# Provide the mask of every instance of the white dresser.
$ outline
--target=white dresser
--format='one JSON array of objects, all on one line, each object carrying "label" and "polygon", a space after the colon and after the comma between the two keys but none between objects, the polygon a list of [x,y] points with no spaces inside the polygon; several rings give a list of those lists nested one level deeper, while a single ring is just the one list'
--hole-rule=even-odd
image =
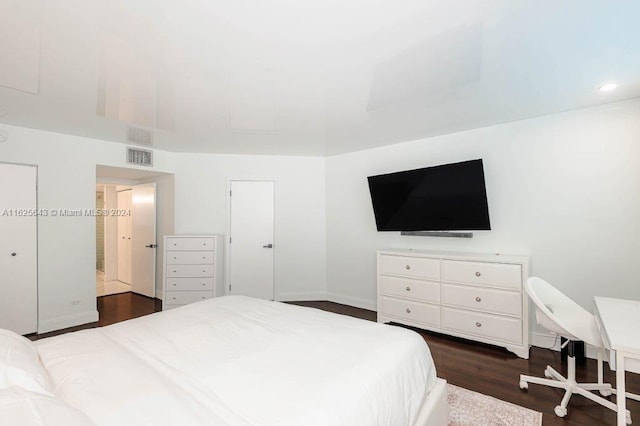
[{"label": "white dresser", "polygon": [[394,322],[504,347],[522,358],[529,358],[529,300],[523,285],[528,276],[529,257],[523,256],[406,250],[378,251],[377,260],[378,308],[378,322]]},{"label": "white dresser", "polygon": [[188,235],[183,236],[164,236],[164,262],[163,299],[163,310],[169,309],[183,305],[215,297],[217,292],[217,287],[221,285],[220,274],[222,266],[220,245],[223,237],[215,235]]}]

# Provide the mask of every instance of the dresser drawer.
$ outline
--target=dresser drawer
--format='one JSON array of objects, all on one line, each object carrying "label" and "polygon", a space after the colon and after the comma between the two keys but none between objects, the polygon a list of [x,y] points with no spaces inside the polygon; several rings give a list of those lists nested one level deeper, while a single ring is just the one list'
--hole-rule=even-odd
[{"label": "dresser drawer", "polygon": [[447,282],[477,284],[498,287],[522,290],[522,274],[521,265],[460,261],[442,260],[442,280]]},{"label": "dresser drawer", "polygon": [[440,327],[440,307],[435,305],[409,301],[385,297],[381,297],[379,309],[382,314],[428,325]]},{"label": "dresser drawer", "polygon": [[171,237],[166,240],[167,245],[166,250],[176,251],[180,251],[187,250],[185,251],[196,250],[212,251],[215,249],[214,238],[206,237]]},{"label": "dresser drawer", "polygon": [[189,291],[196,290],[213,290],[214,286],[214,281],[213,277],[193,278],[186,278],[182,277],[178,278],[172,277],[168,277],[166,280],[166,291],[185,290]]},{"label": "dresser drawer", "polygon": [[379,259],[380,263],[380,274],[397,275],[409,277],[436,280],[440,280],[440,261],[434,259],[386,255],[380,255]]},{"label": "dresser drawer", "polygon": [[442,307],[442,322],[443,328],[456,331],[517,344],[522,344],[522,321],[517,319],[454,309]]},{"label": "dresser drawer", "polygon": [[165,300],[162,301],[168,305],[173,305],[188,304],[203,300],[210,299],[214,296],[212,291],[167,291],[165,295]]},{"label": "dresser drawer", "polygon": [[167,273],[167,277],[213,277],[213,272],[214,268],[213,265],[167,265],[166,268]]},{"label": "dresser drawer", "polygon": [[167,265],[176,264],[213,264],[213,260],[214,252],[210,251],[167,251]]},{"label": "dresser drawer", "polygon": [[445,305],[467,308],[493,313],[504,314],[518,317],[522,317],[522,294],[518,292],[477,287],[447,284],[442,284],[442,303]]},{"label": "dresser drawer", "polygon": [[386,295],[395,296],[436,303],[440,304],[440,285],[438,282],[414,280],[406,278],[402,278],[380,275],[380,289],[381,293]]}]

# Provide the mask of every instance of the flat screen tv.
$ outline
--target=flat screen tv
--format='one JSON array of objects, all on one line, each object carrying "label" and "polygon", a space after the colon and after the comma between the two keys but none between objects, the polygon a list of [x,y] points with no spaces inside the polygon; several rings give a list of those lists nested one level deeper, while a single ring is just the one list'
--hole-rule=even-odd
[{"label": "flat screen tv", "polygon": [[377,231],[451,231],[490,230],[490,224],[482,159],[461,162],[367,177],[372,201]]}]

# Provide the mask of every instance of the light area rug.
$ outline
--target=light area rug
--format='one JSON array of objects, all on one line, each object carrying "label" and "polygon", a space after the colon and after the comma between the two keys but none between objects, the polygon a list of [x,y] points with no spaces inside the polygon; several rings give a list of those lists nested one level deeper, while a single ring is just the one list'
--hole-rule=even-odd
[{"label": "light area rug", "polygon": [[542,413],[529,409],[469,390],[448,384],[448,405],[449,409],[448,422],[448,426],[538,426],[542,425]]}]

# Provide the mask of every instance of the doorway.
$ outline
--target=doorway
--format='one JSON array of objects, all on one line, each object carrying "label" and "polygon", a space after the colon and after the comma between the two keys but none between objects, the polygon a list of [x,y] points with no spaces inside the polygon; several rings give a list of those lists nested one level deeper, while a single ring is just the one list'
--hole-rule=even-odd
[{"label": "doorway", "polygon": [[96,215],[96,296],[100,297],[129,292],[152,298],[161,298],[162,280],[162,258],[160,244],[164,235],[174,234],[174,178],[171,174],[133,169],[119,168],[98,165],[96,169],[96,210],[104,215]]},{"label": "doorway", "polygon": [[229,235],[228,246],[229,270],[227,288],[228,294],[243,295],[270,300],[274,300],[274,258],[275,244],[274,240],[275,198],[275,182],[263,180],[231,180],[229,195]]},{"label": "doorway", "polygon": [[[111,201],[99,208],[100,192],[97,193],[97,209],[105,214],[96,216],[96,289],[97,297],[127,292],[132,292],[149,297],[155,297],[156,223],[156,193],[155,182],[135,185],[98,185]],[[116,203],[112,204],[114,191]],[[109,243],[117,240],[115,246]],[[106,270],[111,271],[107,276]]]},{"label": "doorway", "polygon": [[[96,214],[96,291],[97,297],[122,293],[131,292],[131,280],[125,276],[124,269],[130,268],[131,260],[130,251],[127,256],[123,244],[126,240],[126,236],[131,234],[121,222],[122,218],[126,219],[130,218],[112,215],[104,216]],[[124,200],[121,194],[130,193],[130,188],[126,186],[102,184],[96,184],[96,212],[115,212],[121,209],[128,209],[127,204],[123,205]]]}]

